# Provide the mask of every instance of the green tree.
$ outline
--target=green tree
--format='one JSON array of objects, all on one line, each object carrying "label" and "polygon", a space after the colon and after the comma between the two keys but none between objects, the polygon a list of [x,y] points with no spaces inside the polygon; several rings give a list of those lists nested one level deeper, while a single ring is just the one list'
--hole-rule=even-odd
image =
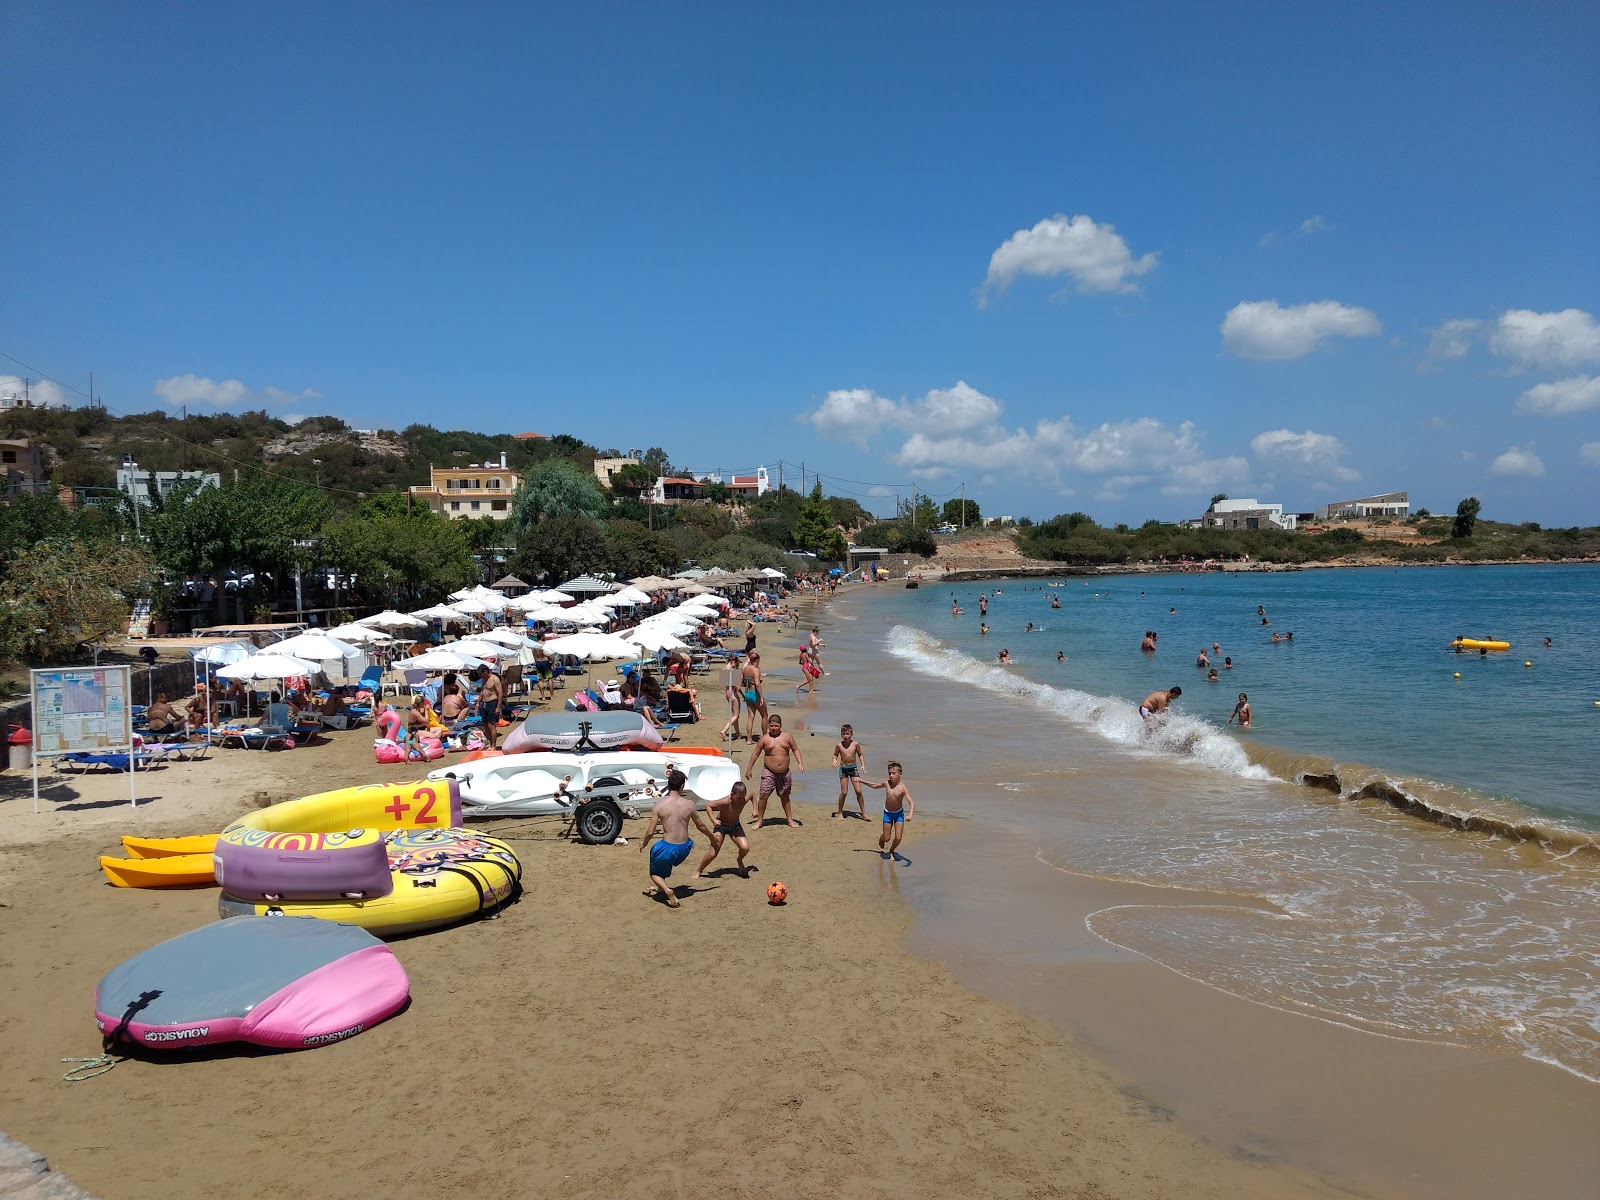
[{"label": "green tree", "polygon": [[388,504],[367,502],[354,512],[330,524],[324,532],[321,559],[350,573],[367,600],[388,606],[415,607],[407,602],[432,603],[452,591],[480,580],[481,572],[473,553],[466,521],[454,522],[419,506],[409,516]]},{"label": "green tree", "polygon": [[1207,512],[1212,511],[1217,503],[1228,500],[1231,497],[1226,493],[1218,493],[1213,496],[1208,504]]},{"label": "green tree", "polygon": [[976,501],[953,498],[945,503],[942,511],[943,521],[961,528],[974,528],[979,526],[981,519],[979,506]]},{"label": "green tree", "polygon": [[940,510],[931,497],[918,492],[913,499],[899,501],[899,514],[911,527],[930,530],[941,521]]},{"label": "green tree", "polygon": [[829,531],[828,537],[817,552],[819,557],[827,561],[841,563],[845,562],[848,556],[848,543],[845,534],[840,530],[836,528]]},{"label": "green tree", "polygon": [[630,463],[622,467],[611,475],[611,487],[614,495],[638,497],[653,487],[656,476],[647,468],[642,465]]},{"label": "green tree", "polygon": [[513,567],[516,573],[530,582],[543,577],[553,586],[578,575],[605,567],[609,550],[604,528],[598,521],[576,513],[565,513],[539,521],[519,539]]},{"label": "green tree", "polygon": [[793,531],[794,547],[815,553],[822,549],[828,538],[833,526],[832,512],[828,501],[824,498],[820,481],[817,481],[808,498],[803,503]]},{"label": "green tree", "polygon": [[702,566],[714,566],[729,570],[735,570],[751,567],[770,567],[788,572],[792,570],[792,562],[779,548],[740,534],[733,534],[720,539],[708,547],[701,561]]},{"label": "green tree", "polygon": [[661,447],[650,447],[641,458],[644,467],[651,475],[652,479],[672,475],[674,471],[666,453]]},{"label": "green tree", "polygon": [[607,499],[592,473],[565,459],[551,459],[533,466],[526,475],[516,498],[514,519],[520,535],[541,521],[558,516],[574,515],[592,519],[601,518],[607,507]]},{"label": "green tree", "polygon": [[100,641],[121,631],[131,611],[131,596],[146,594],[156,581],[155,563],[142,546],[109,541],[89,542],[72,537],[39,542],[17,554],[10,562],[4,583],[0,585],[0,648],[6,658],[36,662],[74,660],[79,643]]},{"label": "green tree", "polygon": [[1475,496],[1462,499],[1457,508],[1451,534],[1452,539],[1463,539],[1472,537],[1481,509],[1481,503]]},{"label": "green tree", "polygon": [[679,547],[670,535],[648,529],[645,525],[629,520],[613,520],[604,527],[608,556],[608,568],[621,578],[632,578],[652,574],[666,574],[678,569]]},{"label": "green tree", "polygon": [[828,501],[835,523],[847,530],[858,530],[872,523],[876,518],[852,497],[830,496]]}]

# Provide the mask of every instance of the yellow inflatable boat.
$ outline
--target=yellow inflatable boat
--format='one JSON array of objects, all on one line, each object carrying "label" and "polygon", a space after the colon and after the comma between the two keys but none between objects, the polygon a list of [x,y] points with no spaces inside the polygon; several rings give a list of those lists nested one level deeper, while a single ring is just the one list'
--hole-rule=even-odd
[{"label": "yellow inflatable boat", "polygon": [[317,794],[251,812],[215,836],[172,839],[123,838],[126,859],[102,857],[100,866],[117,886],[156,887],[215,882],[223,886],[220,915],[309,915],[360,926],[379,936],[396,936],[442,925],[496,909],[513,899],[520,888],[521,866],[515,854],[503,841],[460,827],[461,809],[456,781],[359,786]]},{"label": "yellow inflatable boat", "polygon": [[1460,649],[1502,651],[1509,650],[1511,645],[1510,641],[1488,639],[1468,638],[1457,638],[1450,643],[1450,649]]}]

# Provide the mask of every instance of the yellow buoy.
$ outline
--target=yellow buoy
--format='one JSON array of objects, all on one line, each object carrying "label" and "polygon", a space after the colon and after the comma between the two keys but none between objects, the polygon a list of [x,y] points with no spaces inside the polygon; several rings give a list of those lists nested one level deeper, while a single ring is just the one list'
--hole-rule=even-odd
[{"label": "yellow buoy", "polygon": [[1532,665],[1531,660],[1524,662],[1525,667],[1531,667]]},{"label": "yellow buoy", "polygon": [[1455,674],[1454,672],[1454,678],[1456,679],[1460,679],[1461,677],[1460,673],[1456,672]]}]

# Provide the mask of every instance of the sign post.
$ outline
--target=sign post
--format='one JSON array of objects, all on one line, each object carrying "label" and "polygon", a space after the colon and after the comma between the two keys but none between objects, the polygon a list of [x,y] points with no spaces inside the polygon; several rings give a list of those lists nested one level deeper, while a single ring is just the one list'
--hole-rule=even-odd
[{"label": "sign post", "polygon": [[127,753],[131,805],[136,807],[136,757],[132,724],[131,669],[126,666],[113,667],[32,669],[30,687],[34,723],[33,792],[35,814],[40,811],[39,759],[77,753]]}]

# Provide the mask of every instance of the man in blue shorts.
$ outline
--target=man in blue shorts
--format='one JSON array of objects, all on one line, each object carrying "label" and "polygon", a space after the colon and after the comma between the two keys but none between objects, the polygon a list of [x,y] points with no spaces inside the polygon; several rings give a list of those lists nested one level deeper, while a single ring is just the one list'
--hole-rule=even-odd
[{"label": "man in blue shorts", "polygon": [[[680,903],[668,881],[673,869],[684,862],[692,851],[694,843],[689,836],[690,823],[710,838],[712,831],[695,807],[694,802],[682,793],[687,781],[684,772],[671,768],[667,776],[667,794],[654,804],[649,824],[641,841],[641,853],[649,847],[649,863],[648,872],[652,886],[643,893],[654,898],[658,896],[671,908],[679,907]],[[659,826],[662,840],[651,847],[651,842]]]}]

